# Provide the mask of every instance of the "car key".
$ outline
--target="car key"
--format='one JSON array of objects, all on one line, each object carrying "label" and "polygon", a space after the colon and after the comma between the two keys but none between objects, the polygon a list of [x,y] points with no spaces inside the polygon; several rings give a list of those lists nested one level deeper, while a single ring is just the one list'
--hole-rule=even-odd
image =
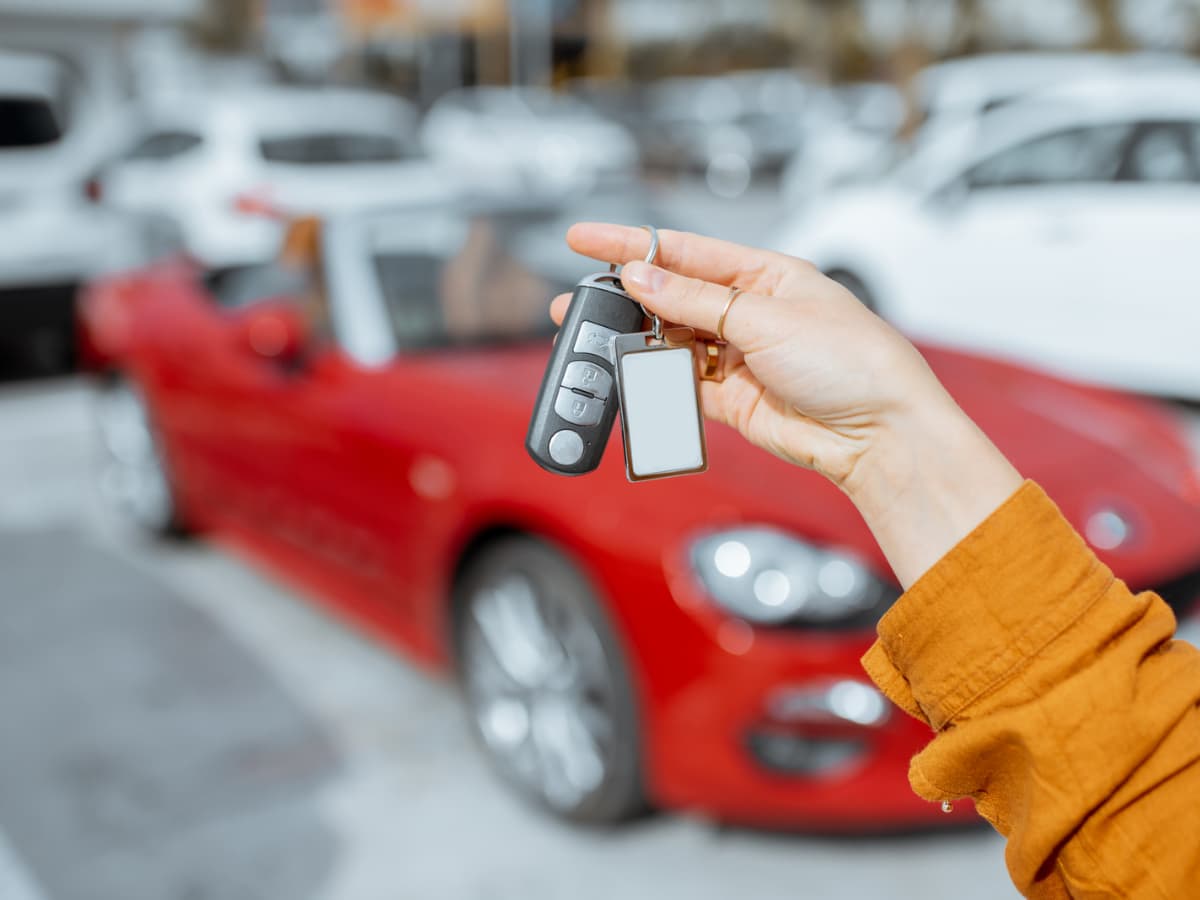
[{"label": "car key", "polygon": [[644,318],[642,307],[622,287],[618,274],[610,272],[585,277],[576,287],[544,375],[527,434],[526,447],[533,460],[550,472],[572,476],[591,472],[599,465],[612,430],[619,402],[614,382],[613,337],[641,330]]}]

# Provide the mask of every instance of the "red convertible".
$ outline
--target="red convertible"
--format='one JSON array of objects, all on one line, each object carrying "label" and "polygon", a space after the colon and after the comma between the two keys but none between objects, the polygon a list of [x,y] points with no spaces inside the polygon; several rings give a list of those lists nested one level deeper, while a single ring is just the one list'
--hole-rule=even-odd
[{"label": "red convertible", "polygon": [[[532,800],[571,820],[615,821],[650,806],[695,810],[729,821],[828,830],[890,829],[972,815],[962,806],[949,816],[913,797],[905,778],[910,757],[931,735],[891,706],[864,678],[858,661],[898,589],[863,521],[842,494],[819,477],[773,459],[722,427],[709,426],[709,473],[635,486],[626,482],[617,439],[597,473],[572,480],[543,472],[526,455],[523,439],[550,342],[547,301],[596,267],[567,252],[561,237],[575,213],[595,217],[595,210],[471,209],[465,207],[355,215],[293,226],[278,262],[215,274],[178,259],[90,286],[80,309],[86,343],[100,362],[99,421],[108,459],[103,489],[144,524],[159,531],[199,529],[244,549],[388,644],[429,666],[456,672],[481,745],[500,773]],[[1195,458],[1170,412],[1148,402],[1071,384],[995,361],[925,347],[930,362],[961,403],[1027,475],[1040,481],[1110,566],[1136,587],[1159,589],[1182,613],[1200,596],[1200,489]]]}]

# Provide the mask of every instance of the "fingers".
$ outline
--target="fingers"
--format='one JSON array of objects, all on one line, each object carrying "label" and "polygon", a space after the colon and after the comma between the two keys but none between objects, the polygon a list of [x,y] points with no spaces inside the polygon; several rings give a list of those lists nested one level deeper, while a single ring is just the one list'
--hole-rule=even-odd
[{"label": "fingers", "polygon": [[[726,286],[736,284],[748,290],[770,294],[796,265],[798,261],[783,255],[691,233],[661,229],[657,264],[685,275]],[[567,242],[577,252],[590,257],[619,265],[644,258],[650,247],[650,236],[644,228],[602,223],[579,223],[568,229]]]},{"label": "fingers", "polygon": [[563,293],[554,298],[550,306],[550,315],[552,319],[557,325],[561,326],[566,314],[571,298],[571,293]]},{"label": "fingers", "polygon": [[[632,296],[666,321],[688,326],[715,335],[731,294],[730,288],[695,278],[686,277],[639,261],[626,263],[622,273],[622,282]],[[722,337],[745,351],[753,349],[761,335],[770,332],[781,308],[781,301],[773,300],[758,294],[742,293],[736,298],[725,316]]]}]

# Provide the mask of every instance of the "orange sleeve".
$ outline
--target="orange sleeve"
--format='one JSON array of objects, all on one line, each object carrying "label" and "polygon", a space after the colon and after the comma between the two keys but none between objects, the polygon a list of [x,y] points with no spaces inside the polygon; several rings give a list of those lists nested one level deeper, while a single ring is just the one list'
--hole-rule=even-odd
[{"label": "orange sleeve", "polygon": [[1008,840],[1006,859],[1013,882],[1030,898],[1200,898],[1200,650],[1172,638],[1176,624],[1170,608],[1153,593],[1135,595],[1098,560],[1039,487],[1029,481],[916,583],[879,623],[879,638],[863,660],[868,673],[896,704],[933,726],[934,739],[911,763],[910,780],[916,793],[933,802],[972,797],[979,811]]}]

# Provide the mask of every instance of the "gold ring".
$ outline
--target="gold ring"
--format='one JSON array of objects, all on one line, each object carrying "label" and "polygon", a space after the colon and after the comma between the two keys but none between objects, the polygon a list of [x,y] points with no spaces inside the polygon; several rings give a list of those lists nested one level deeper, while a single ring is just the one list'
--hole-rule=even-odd
[{"label": "gold ring", "polygon": [[724,326],[726,319],[731,307],[735,301],[743,292],[739,287],[731,286],[728,296],[718,322],[715,334],[719,341],[726,341],[723,332]]},{"label": "gold ring", "polygon": [[704,358],[702,362],[701,380],[720,382],[724,379],[723,365],[724,345],[714,341],[703,340],[699,342],[703,348]]}]

